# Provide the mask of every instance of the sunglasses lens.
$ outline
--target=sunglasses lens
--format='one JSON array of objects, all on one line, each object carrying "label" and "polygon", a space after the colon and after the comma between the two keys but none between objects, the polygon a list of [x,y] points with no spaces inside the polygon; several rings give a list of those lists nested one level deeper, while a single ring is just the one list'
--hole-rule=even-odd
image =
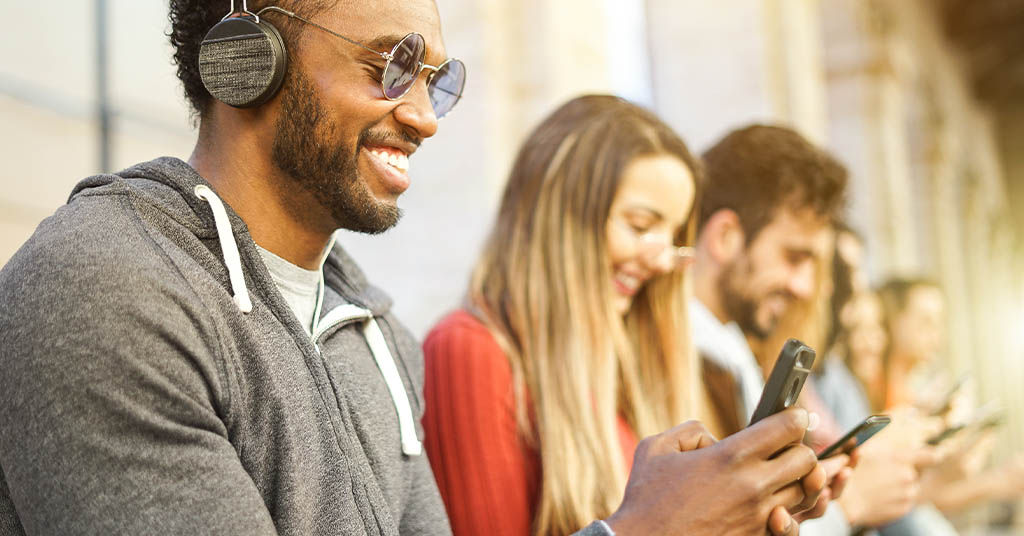
[{"label": "sunglasses lens", "polygon": [[455,105],[461,99],[466,77],[465,66],[460,60],[452,59],[445,63],[432,77],[428,86],[429,97],[437,118],[444,117]]},{"label": "sunglasses lens", "polygon": [[401,40],[393,51],[393,56],[384,73],[382,83],[385,96],[389,99],[398,99],[405,95],[409,90],[417,77],[425,52],[425,41],[419,34],[410,34]]}]

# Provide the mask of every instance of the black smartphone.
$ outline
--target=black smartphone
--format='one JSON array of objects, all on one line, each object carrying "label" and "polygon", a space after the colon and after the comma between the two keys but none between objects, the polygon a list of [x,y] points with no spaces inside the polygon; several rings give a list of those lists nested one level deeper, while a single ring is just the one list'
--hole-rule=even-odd
[{"label": "black smartphone", "polygon": [[1006,423],[1006,413],[999,411],[987,417],[978,424],[979,430],[985,430],[991,428],[996,428]]},{"label": "black smartphone", "polygon": [[936,446],[948,439],[967,427],[965,423],[948,427],[938,434],[928,439],[927,444],[931,446]]},{"label": "black smartphone", "polygon": [[983,407],[970,421],[951,426],[945,429],[940,433],[927,440],[927,443],[931,446],[935,446],[955,435],[962,430],[970,427],[974,427],[979,431],[1000,426],[1004,423],[1006,416],[1002,411],[997,410],[993,411],[991,410],[985,411]]},{"label": "black smartphone", "polygon": [[762,419],[788,408],[795,403],[810,371],[816,355],[814,350],[796,339],[789,339],[783,347],[769,377],[750,422],[750,426]]},{"label": "black smartphone", "polygon": [[822,451],[818,455],[818,459],[824,459],[837,454],[848,454],[891,423],[891,418],[886,415],[874,415],[868,417],[840,439]]}]

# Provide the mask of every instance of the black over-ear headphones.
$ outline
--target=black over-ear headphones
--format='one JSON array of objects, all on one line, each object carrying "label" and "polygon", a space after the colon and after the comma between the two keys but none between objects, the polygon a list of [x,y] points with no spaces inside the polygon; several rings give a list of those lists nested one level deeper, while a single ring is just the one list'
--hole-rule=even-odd
[{"label": "black over-ear headphones", "polygon": [[231,11],[207,33],[200,45],[199,58],[199,70],[203,84],[213,97],[233,107],[244,108],[259,106],[272,98],[281,86],[287,67],[287,54],[282,37],[276,28],[247,9],[246,0],[242,0],[240,11],[235,10],[235,1],[231,0]]}]

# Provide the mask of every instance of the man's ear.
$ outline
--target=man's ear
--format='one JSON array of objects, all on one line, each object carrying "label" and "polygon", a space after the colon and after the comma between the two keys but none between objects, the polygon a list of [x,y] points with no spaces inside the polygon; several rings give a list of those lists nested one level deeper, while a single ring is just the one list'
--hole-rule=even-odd
[{"label": "man's ear", "polygon": [[729,209],[722,209],[715,212],[704,225],[703,237],[708,251],[717,264],[730,264],[742,253],[745,242],[745,235],[738,216],[735,212]]}]

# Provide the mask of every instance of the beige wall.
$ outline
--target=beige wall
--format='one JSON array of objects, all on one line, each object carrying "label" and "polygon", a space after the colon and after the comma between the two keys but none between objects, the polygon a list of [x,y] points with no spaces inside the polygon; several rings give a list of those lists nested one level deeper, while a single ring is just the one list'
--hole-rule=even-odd
[{"label": "beige wall", "polygon": [[[52,3],[17,2],[5,7],[5,13],[21,23],[8,25],[0,35],[0,52],[6,60],[0,65],[0,114],[6,127],[0,130],[0,158],[5,164],[0,173],[0,263],[4,263],[30,235],[37,223],[65,202],[75,182],[99,171],[97,123],[95,117],[94,3],[77,1],[54,11]],[[166,7],[159,3],[111,0],[110,39],[111,96],[117,113],[113,138],[113,167],[119,169],[139,160],[166,154],[187,157],[194,139],[170,60],[171,51],[163,35],[166,27]]]}]

